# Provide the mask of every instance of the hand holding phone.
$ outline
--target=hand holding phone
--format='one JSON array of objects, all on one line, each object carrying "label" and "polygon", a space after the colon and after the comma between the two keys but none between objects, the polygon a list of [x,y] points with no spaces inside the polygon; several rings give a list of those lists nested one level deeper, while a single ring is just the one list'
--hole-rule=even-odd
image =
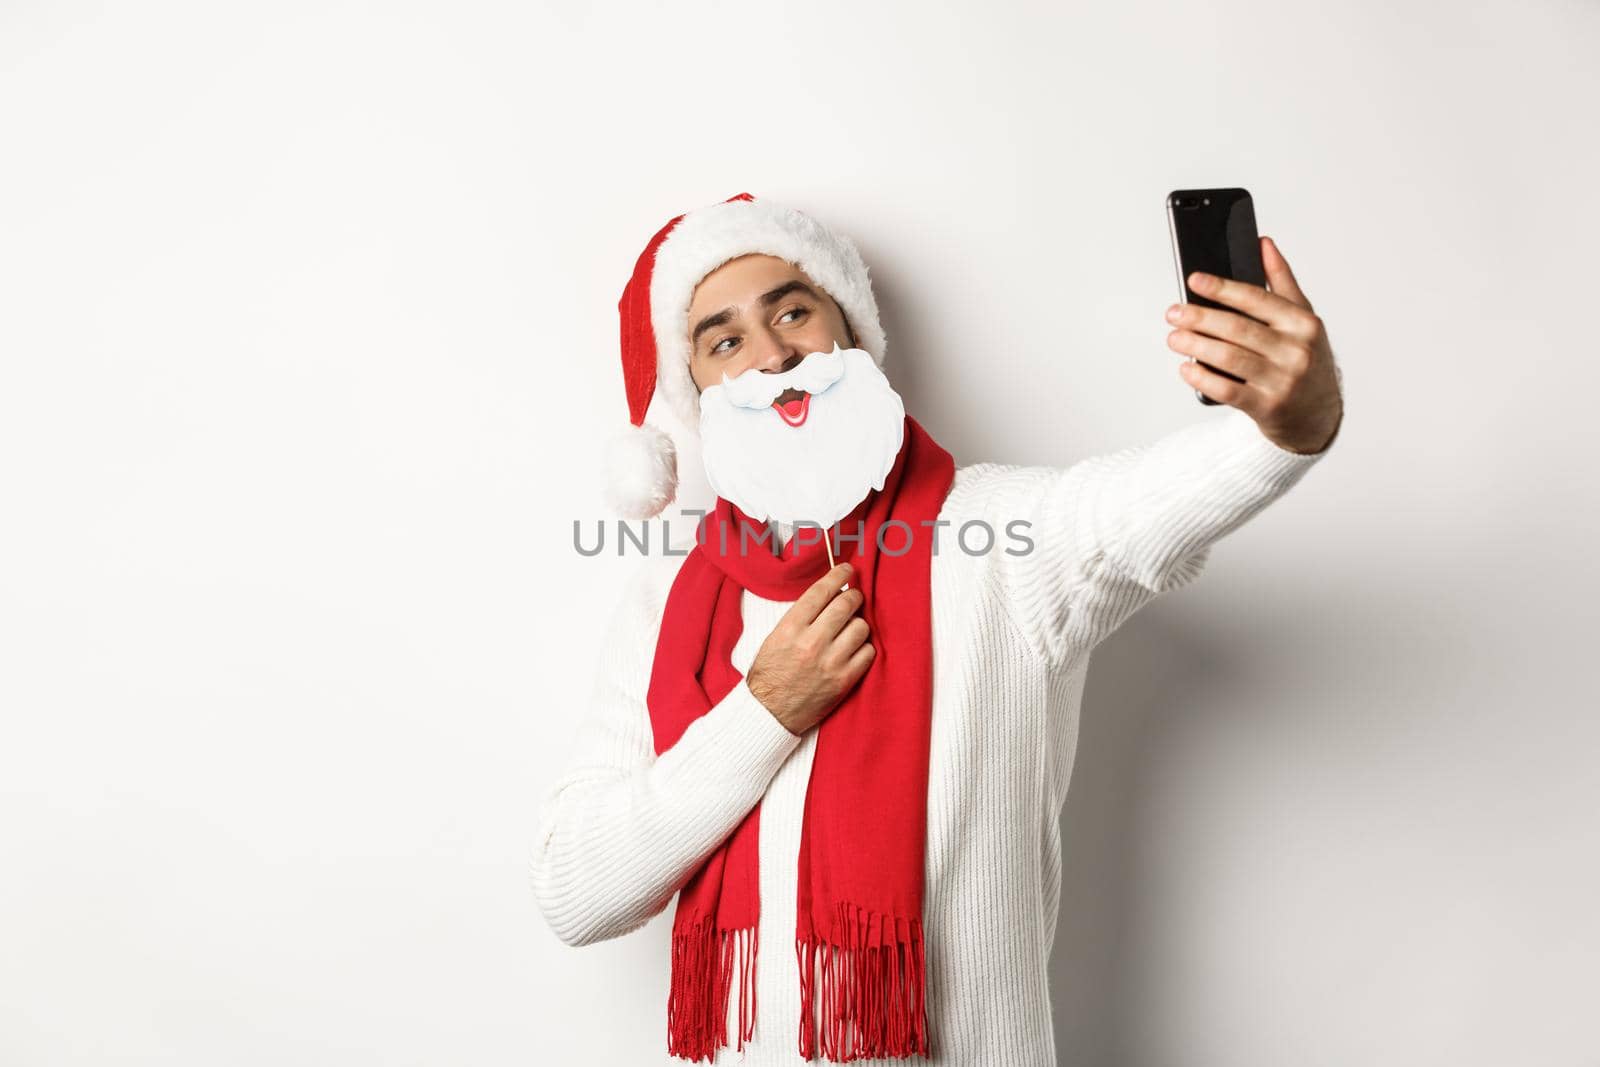
[{"label": "hand holding phone", "polygon": [[[1251,194],[1242,188],[1176,190],[1168,194],[1166,204],[1181,301],[1214,308],[1226,307],[1193,292],[1186,283],[1191,272],[1199,271],[1267,287]],[[1205,368],[1237,382],[1243,379],[1197,359]],[[1202,404],[1213,405],[1219,403],[1196,389],[1196,395]],[[1235,307],[1225,309],[1241,314]]]}]

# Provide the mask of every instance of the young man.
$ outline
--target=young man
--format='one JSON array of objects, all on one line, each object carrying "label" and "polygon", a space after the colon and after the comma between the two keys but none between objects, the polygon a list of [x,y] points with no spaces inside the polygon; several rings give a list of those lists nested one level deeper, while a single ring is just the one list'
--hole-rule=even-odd
[{"label": "young man", "polygon": [[[1342,419],[1342,396],[1327,335],[1273,243],[1261,241],[1272,292],[1229,280],[1192,280],[1194,289],[1255,317],[1185,305],[1168,310],[1183,380],[1228,406],[1153,443],[1058,468],[982,463],[961,467],[903,407],[882,373],[886,345],[867,271],[852,243],[799,212],[743,195],[674,218],[647,245],[619,304],[633,438],[613,463],[611,499],[628,516],[657,515],[677,489],[672,442],[642,422],[653,395],[699,431],[715,501],[687,555],[655,555],[641,567],[602,644],[599,682],[570,770],[547,792],[532,850],[531,885],[544,916],[564,943],[583,945],[633,932],[679,897],[673,927],[666,1058],[759,1064],[920,1056],[943,1064],[1042,1067],[1055,1062],[1047,972],[1060,891],[1059,815],[1072,769],[1082,688],[1092,648],[1146,602],[1199,576],[1213,544],[1293,486],[1329,447]],[[1237,384],[1198,365],[1195,357],[1245,379]]]}]

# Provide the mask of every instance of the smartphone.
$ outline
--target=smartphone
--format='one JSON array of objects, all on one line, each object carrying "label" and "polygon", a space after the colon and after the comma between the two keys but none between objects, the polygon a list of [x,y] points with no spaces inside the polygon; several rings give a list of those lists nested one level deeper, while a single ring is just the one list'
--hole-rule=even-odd
[{"label": "smartphone", "polygon": [[[1245,314],[1238,310],[1191,292],[1186,280],[1191,272],[1200,271],[1267,287],[1251,194],[1243,188],[1173,190],[1167,197],[1167,212],[1181,301]],[[1197,359],[1201,365],[1233,381],[1245,380]],[[1219,404],[1196,389],[1196,395],[1202,404]]]}]

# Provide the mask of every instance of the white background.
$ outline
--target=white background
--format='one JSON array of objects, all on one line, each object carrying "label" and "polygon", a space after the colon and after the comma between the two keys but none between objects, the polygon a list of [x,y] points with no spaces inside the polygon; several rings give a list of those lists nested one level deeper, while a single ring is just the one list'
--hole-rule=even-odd
[{"label": "white background", "polygon": [[1214,417],[1179,378],[1161,312],[1177,296],[1162,202],[1172,187],[1245,185],[1332,333],[1349,409],[1336,449],[1283,500],[1218,545],[1204,580],[1144,609],[1096,654],[1065,825],[1066,883],[1052,976],[1061,1062],[1086,1065],[1567,1065],[1600,1063],[1593,994],[1600,939],[1600,729],[1591,671],[1596,630],[1595,321],[1600,11],[1593,3],[845,4],[31,4],[0,6],[0,791],[0,1060],[9,1065],[652,1063],[664,1046],[669,910],[631,938],[571,950],[543,925],[525,878],[536,803],[563,763],[592,682],[594,635],[636,559],[578,557],[570,523],[600,520],[598,449],[625,420],[615,304],[644,242],[673,215],[744,191],[794,205],[855,237],[874,273],[894,383],[957,460],[1064,464]]}]

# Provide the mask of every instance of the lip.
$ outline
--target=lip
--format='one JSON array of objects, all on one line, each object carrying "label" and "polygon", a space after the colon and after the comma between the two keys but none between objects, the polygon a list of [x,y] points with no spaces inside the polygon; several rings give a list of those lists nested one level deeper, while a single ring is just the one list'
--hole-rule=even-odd
[{"label": "lip", "polygon": [[803,392],[800,400],[791,400],[784,404],[774,401],[772,408],[776,411],[786,424],[792,427],[798,427],[804,424],[808,415],[811,396],[810,392]]}]

